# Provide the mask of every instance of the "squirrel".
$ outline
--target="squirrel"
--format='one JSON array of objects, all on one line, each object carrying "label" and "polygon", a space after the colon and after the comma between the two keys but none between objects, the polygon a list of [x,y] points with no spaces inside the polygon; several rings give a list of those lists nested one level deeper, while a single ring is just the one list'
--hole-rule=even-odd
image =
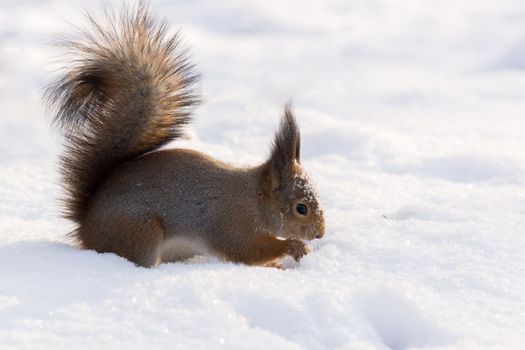
[{"label": "squirrel", "polygon": [[190,122],[193,109],[201,101],[194,84],[200,78],[188,60],[187,51],[181,48],[179,33],[168,36],[166,22],[157,18],[146,5],[142,4],[131,9],[124,7],[119,11],[105,13],[102,21],[88,14],[89,30],[80,32],[79,36],[64,40],[69,60],[61,75],[45,90],[45,101],[53,113],[52,125],[61,131],[64,137],[64,150],[60,157],[60,169],[65,196],[62,215],[77,225],[68,236],[81,248],[114,253],[142,267],[153,267],[165,262],[182,261],[196,255],[208,254],[231,262],[252,265],[281,267],[282,258],[289,256],[298,261],[310,250],[304,241],[323,237],[325,229],[324,215],[317,194],[300,162],[300,132],[290,105],[286,107],[268,159],[261,165],[249,168],[238,168],[196,151],[187,149],[159,149],[182,135],[184,126]]}]

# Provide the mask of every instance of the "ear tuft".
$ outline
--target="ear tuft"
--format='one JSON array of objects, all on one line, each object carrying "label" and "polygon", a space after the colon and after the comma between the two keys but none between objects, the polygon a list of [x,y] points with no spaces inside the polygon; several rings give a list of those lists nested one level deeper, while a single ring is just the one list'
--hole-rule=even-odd
[{"label": "ear tuft", "polygon": [[300,132],[295,117],[294,117],[291,104],[287,104],[285,107],[285,112],[281,120],[281,123],[278,132],[276,133],[272,155],[280,157],[285,162],[300,161]]},{"label": "ear tuft", "polygon": [[285,111],[281,121],[279,129],[275,136],[272,152],[270,159],[274,172],[278,179],[283,177],[281,176],[292,170],[295,162],[300,163],[300,132],[293,114],[291,105],[287,104],[285,107]]},{"label": "ear tuft", "polygon": [[279,133],[285,134],[285,136],[291,143],[289,146],[293,152],[292,159],[300,163],[300,148],[301,144],[299,127],[293,114],[292,105],[289,103],[285,105],[285,113],[282,119]]}]

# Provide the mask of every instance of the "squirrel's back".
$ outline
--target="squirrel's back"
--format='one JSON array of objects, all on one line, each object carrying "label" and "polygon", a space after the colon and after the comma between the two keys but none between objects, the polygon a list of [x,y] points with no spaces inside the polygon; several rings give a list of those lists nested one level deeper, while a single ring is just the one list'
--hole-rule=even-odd
[{"label": "squirrel's back", "polygon": [[178,35],[167,35],[165,23],[156,21],[144,4],[130,10],[124,7],[117,15],[108,12],[101,21],[88,15],[91,28],[85,32],[78,33],[80,37],[63,40],[70,59],[62,77],[51,84],[46,92],[47,102],[55,109],[56,115],[54,121],[66,134],[66,150],[61,159],[61,169],[67,196],[65,200],[65,217],[80,223],[93,194],[114,169],[126,162],[158,148],[182,134],[182,127],[189,122],[191,109],[199,100],[192,88],[198,76],[193,72],[193,66],[187,62],[185,51],[181,49]]}]

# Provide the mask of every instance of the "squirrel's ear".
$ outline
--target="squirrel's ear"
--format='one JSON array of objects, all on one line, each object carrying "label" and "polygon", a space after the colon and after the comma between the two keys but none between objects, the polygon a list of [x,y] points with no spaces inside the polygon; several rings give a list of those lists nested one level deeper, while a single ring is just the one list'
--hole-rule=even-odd
[{"label": "squirrel's ear", "polygon": [[294,164],[300,162],[300,133],[295,119],[293,115],[291,105],[287,104],[285,107],[285,111],[281,121],[279,129],[275,136],[271,155],[270,162],[275,174],[279,179],[283,175],[293,170]]},{"label": "squirrel's ear", "polygon": [[291,105],[287,104],[285,107],[285,112],[281,120],[280,127],[275,137],[271,158],[277,165],[282,167],[281,170],[285,170],[289,166],[293,165],[294,161],[300,162],[300,132],[293,114]]},{"label": "squirrel's ear", "polygon": [[266,197],[271,197],[273,192],[279,189],[286,180],[287,176],[294,172],[296,164],[300,162],[300,133],[295,119],[293,115],[291,105],[287,104],[285,108],[285,112],[282,118],[278,132],[276,133],[270,158],[266,163],[261,184],[261,193]]}]

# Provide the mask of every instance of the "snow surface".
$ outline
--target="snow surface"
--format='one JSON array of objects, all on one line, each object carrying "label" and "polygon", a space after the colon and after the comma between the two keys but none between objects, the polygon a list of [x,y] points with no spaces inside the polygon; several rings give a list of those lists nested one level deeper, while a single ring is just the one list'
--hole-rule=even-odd
[{"label": "snow surface", "polygon": [[320,0],[316,1],[193,1],[153,0],[151,5],[171,23],[173,30],[181,28],[203,75],[200,87],[205,98],[188,139],[178,143],[239,165],[255,165],[265,157],[284,104],[292,98],[303,131],[303,163],[316,183],[326,210],[327,234],[301,263],[284,271],[235,265],[208,258],[151,269],[138,268],[116,255],[81,251],[67,244],[63,236],[72,226],[58,216],[59,181],[56,171],[59,138],[49,131],[40,98],[42,87],[53,77],[51,59],[60,53],[50,45],[52,37],[83,21],[81,8],[99,8],[99,2],[54,0],[2,0],[0,10],[0,349],[301,349],[398,349],[419,348],[452,349],[525,349],[525,39],[525,3],[521,1]]}]

